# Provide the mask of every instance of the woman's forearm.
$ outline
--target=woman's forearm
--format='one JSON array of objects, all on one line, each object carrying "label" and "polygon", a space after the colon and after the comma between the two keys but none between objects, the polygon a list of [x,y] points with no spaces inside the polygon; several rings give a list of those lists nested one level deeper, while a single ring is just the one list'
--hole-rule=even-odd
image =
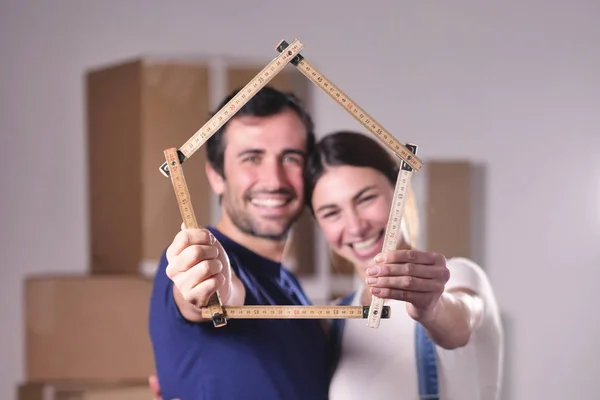
[{"label": "woman's forearm", "polygon": [[483,312],[483,303],[480,297],[475,294],[464,291],[443,292],[430,317],[426,319],[419,321],[427,331],[431,340],[435,342],[438,346],[448,349],[452,349],[464,346],[469,342],[472,333],[478,324]]}]

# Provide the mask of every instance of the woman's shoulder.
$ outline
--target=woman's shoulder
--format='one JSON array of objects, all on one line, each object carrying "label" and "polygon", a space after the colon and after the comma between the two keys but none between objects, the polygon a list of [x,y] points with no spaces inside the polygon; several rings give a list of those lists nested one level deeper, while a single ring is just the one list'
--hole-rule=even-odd
[{"label": "woman's shoulder", "polygon": [[477,262],[465,257],[454,257],[447,260],[446,265],[450,272],[450,277],[446,285],[447,289],[462,287],[470,289],[476,292],[480,292],[490,287],[489,279],[484,269]]}]

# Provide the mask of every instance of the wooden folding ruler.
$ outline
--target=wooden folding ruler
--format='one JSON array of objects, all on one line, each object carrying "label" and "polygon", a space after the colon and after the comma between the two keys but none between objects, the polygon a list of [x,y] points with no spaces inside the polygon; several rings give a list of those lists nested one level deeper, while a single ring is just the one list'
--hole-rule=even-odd
[{"label": "wooden folding ruler", "polygon": [[[164,153],[166,160],[160,167],[161,174],[171,178],[184,223],[187,228],[198,228],[181,164],[197,150],[242,107],[289,63],[295,66],[308,78],[339,104],[401,159],[401,163],[388,222],[382,251],[397,249],[402,237],[401,226],[406,194],[413,171],[422,168],[422,161],[416,156],[417,146],[411,144],[403,145],[380,124],[321,73],[306,61],[300,52],[305,47],[298,39],[289,44],[283,40],[275,47],[280,54],[264,68],[186,142],[179,149],[173,148],[166,149]],[[213,320],[215,327],[224,326],[228,318],[263,319],[290,318],[321,319],[344,318],[360,318],[367,319],[367,327],[378,328],[381,318],[390,318],[390,307],[384,305],[384,299],[372,295],[371,306],[223,306],[217,291],[210,300],[208,306],[202,309],[202,315]]]}]

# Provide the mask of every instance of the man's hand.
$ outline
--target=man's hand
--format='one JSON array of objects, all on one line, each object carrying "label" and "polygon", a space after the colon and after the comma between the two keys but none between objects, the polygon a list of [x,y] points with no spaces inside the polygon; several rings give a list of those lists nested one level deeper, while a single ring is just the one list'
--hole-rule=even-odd
[{"label": "man's hand", "polygon": [[450,276],[445,257],[440,254],[415,250],[395,250],[382,253],[375,257],[375,263],[367,269],[367,284],[371,289],[371,293],[381,298],[393,299],[405,301],[408,314],[417,321],[424,322],[435,318],[436,309]]},{"label": "man's hand", "polygon": [[174,282],[174,296],[181,313],[188,321],[198,321],[202,320],[198,307],[206,306],[211,297],[218,289],[223,305],[242,305],[245,293],[242,283],[232,273],[227,255],[221,245],[207,229],[183,229],[176,236],[166,252],[168,263],[166,274]]},{"label": "man's hand", "polygon": [[178,233],[167,250],[166,255],[168,262],[166,270],[167,275],[172,281],[181,294],[184,300],[198,307],[206,306],[210,297],[216,290],[220,290],[221,300],[225,302],[229,299],[231,283],[231,273],[225,252],[214,236],[206,229],[184,229]]},{"label": "man's hand", "polygon": [[162,395],[160,391],[160,386],[158,380],[158,378],[154,375],[153,375],[148,378],[149,387],[153,395],[153,396],[152,400],[163,400]]},{"label": "man's hand", "polygon": [[[153,396],[152,400],[163,400],[162,395],[160,391],[160,386],[158,380],[158,379],[155,375],[151,375],[148,380],[149,384],[149,387],[153,395]],[[174,400],[181,400],[179,399],[171,399]]]}]

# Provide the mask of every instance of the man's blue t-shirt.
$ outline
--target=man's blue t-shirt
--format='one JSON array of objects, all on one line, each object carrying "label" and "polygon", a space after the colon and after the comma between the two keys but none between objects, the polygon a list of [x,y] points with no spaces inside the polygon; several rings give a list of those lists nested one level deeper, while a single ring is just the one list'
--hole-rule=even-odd
[{"label": "man's blue t-shirt", "polygon": [[[266,319],[248,320],[230,319],[225,327],[215,328],[211,322],[201,323],[189,323],[181,315],[173,297],[173,283],[166,275],[167,260],[163,253],[155,279],[151,298],[149,324],[151,340],[154,350],[157,373],[164,400],[176,398],[183,400],[259,399],[264,400],[324,400],[327,396],[328,383],[327,358],[327,339],[319,320],[289,319],[272,320]],[[294,276],[279,263],[264,258],[228,238],[214,228],[208,227],[227,252],[233,269],[246,287],[245,305],[310,305],[309,301]]]}]

